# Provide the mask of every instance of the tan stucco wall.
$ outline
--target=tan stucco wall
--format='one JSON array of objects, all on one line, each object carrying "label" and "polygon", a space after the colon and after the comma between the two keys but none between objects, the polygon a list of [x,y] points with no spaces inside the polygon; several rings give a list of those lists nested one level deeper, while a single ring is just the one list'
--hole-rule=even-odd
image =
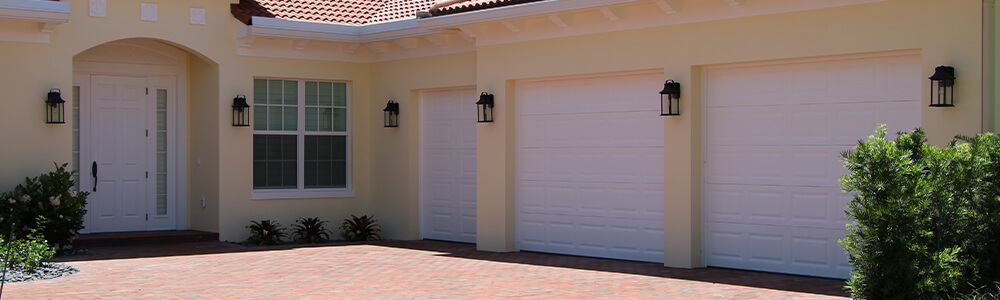
[{"label": "tan stucco wall", "polygon": [[[350,214],[375,214],[384,226],[386,238],[419,239],[419,111],[419,90],[473,85],[497,96],[496,123],[477,125],[478,249],[494,251],[515,251],[515,133],[514,112],[516,81],[520,79],[654,69],[683,84],[682,115],[665,119],[665,265],[684,267],[701,266],[701,69],[719,64],[903,50],[920,50],[925,78],[938,65],[952,65],[958,72],[955,109],[923,109],[923,123],[932,143],[943,144],[956,134],[974,134],[984,126],[984,116],[1000,117],[1000,107],[994,105],[983,115],[982,95],[1000,96],[997,90],[983,88],[984,78],[1000,85],[1000,79],[984,77],[982,2],[978,0],[897,0],[817,10],[486,46],[471,52],[374,63],[353,63],[239,56],[234,35],[236,22],[229,13],[230,0],[112,1],[105,18],[88,17],[88,0],[71,0],[71,22],[57,27],[49,44],[0,42],[0,141],[0,158],[0,191],[8,189],[24,178],[51,169],[51,162],[70,162],[71,126],[44,124],[42,100],[50,87],[71,91],[73,56],[85,50],[115,40],[138,37],[159,39],[188,51],[188,193],[188,228],[219,232],[222,240],[242,240],[247,236],[244,227],[252,219],[273,219],[290,226],[297,217],[317,216],[330,221],[333,228]],[[252,200],[252,129],[231,126],[231,102],[234,94],[252,95],[253,77],[350,81],[351,138],[353,198],[321,199]],[[381,109],[389,98],[401,103],[400,128],[383,128]],[[159,22],[139,21],[139,2],[158,3]],[[205,7],[208,25],[188,25],[189,7]],[[657,101],[658,86],[649,87],[650,101]],[[1000,64],[993,60],[993,72],[1000,72]],[[1000,16],[1000,8],[993,7],[993,18]],[[200,198],[206,198],[206,208],[200,207]],[[929,95],[929,83],[921,94]]]},{"label": "tan stucco wall", "polygon": [[[957,107],[946,109],[924,108],[923,123],[931,143],[944,144],[956,134],[974,134],[980,131],[981,122],[982,71],[980,1],[890,1],[818,10],[697,23],[480,47],[477,56],[479,89],[495,93],[497,101],[496,123],[478,128],[478,170],[504,170],[495,172],[480,172],[478,179],[479,227],[479,247],[486,250],[507,251],[515,249],[513,224],[514,186],[513,108],[516,102],[512,94],[512,81],[519,79],[662,68],[666,77],[682,83],[682,88],[689,92],[682,99],[682,116],[665,119],[665,237],[666,265],[684,267],[701,266],[701,217],[700,200],[701,178],[701,95],[694,89],[701,89],[699,67],[708,65],[913,49],[921,50],[924,76],[930,76],[935,66],[950,65],[956,68],[959,78],[955,93]],[[655,101],[660,87],[651,86],[650,101]],[[924,89],[924,95],[929,94],[929,83]]]},{"label": "tan stucco wall", "polygon": [[[371,93],[372,107],[364,117],[373,119],[373,167],[376,172],[372,182],[371,210],[383,226],[385,239],[420,239],[419,180],[419,92],[423,90],[475,85],[476,67],[476,52],[462,53],[376,63],[371,65],[372,82],[376,83]],[[384,128],[382,108],[390,98],[400,103],[399,128]],[[470,106],[477,99],[470,99]]]}]

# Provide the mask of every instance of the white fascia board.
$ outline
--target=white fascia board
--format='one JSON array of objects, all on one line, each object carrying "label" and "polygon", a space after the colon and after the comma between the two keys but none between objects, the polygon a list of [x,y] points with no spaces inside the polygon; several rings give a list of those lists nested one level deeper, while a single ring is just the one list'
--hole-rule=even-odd
[{"label": "white fascia board", "polygon": [[438,33],[438,31],[430,30],[421,27],[416,19],[406,19],[402,20],[378,23],[361,26],[361,42],[371,42],[389,40],[411,37],[415,37]]},{"label": "white fascia board", "polygon": [[50,23],[65,23],[69,21],[70,5],[68,2],[56,1],[18,0],[17,0],[0,0],[0,18],[11,19],[34,21]]},{"label": "white fascia board", "polygon": [[247,36],[256,36],[327,41],[360,43],[360,30],[359,26],[300,21],[254,16],[251,20],[252,26],[247,26]]},{"label": "white fascia board", "polygon": [[650,1],[648,0],[549,0],[520,4],[454,14],[421,19],[417,20],[421,26],[427,29],[439,30],[453,28],[463,25],[494,22],[510,19],[534,16],[542,16],[550,14],[616,5]]},{"label": "white fascia board", "polygon": [[410,19],[365,25],[346,25],[303,21],[254,16],[251,20],[251,26],[237,26],[237,37],[254,36],[312,40],[357,43],[363,43],[420,36],[439,32],[422,28],[416,19]]}]

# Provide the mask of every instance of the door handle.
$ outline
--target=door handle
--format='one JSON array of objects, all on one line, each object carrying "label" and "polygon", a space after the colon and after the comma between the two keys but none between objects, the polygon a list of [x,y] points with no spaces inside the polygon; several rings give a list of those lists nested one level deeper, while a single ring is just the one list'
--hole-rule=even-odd
[{"label": "door handle", "polygon": [[94,180],[93,181],[93,192],[97,192],[97,181],[98,177],[97,173],[98,171],[98,167],[96,161],[93,161],[91,171],[92,176]]}]

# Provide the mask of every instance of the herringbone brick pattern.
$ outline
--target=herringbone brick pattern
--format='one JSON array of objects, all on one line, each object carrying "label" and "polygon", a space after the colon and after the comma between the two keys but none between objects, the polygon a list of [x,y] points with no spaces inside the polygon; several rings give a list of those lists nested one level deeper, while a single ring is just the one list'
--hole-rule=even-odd
[{"label": "herringbone brick pattern", "polygon": [[844,281],[713,268],[689,269],[666,268],[659,264],[622,261],[536,253],[496,253],[476,251],[473,245],[432,241],[389,241],[366,244],[335,244],[305,247],[282,246],[249,248],[228,243],[208,242],[153,246],[127,246],[89,249],[91,253],[61,259],[80,269],[80,273],[57,279],[7,284],[2,292],[5,299],[344,299],[490,299],[495,298],[596,299],[815,299],[844,297]]}]

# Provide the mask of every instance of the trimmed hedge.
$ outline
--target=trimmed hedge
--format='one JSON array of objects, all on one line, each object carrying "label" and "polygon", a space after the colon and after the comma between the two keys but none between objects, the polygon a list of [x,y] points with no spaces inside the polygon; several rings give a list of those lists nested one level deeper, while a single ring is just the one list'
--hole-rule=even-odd
[{"label": "trimmed hedge", "polygon": [[976,293],[994,293],[1000,278],[1000,137],[989,132],[972,137],[960,137],[945,147],[927,145],[923,130],[899,134],[895,141],[887,140],[884,124],[867,141],[860,141],[853,151],[841,153],[849,173],[840,180],[845,192],[854,194],[846,212],[855,222],[848,226],[849,234],[841,241],[854,268],[847,285],[852,297],[860,299],[930,299],[953,298]]}]

